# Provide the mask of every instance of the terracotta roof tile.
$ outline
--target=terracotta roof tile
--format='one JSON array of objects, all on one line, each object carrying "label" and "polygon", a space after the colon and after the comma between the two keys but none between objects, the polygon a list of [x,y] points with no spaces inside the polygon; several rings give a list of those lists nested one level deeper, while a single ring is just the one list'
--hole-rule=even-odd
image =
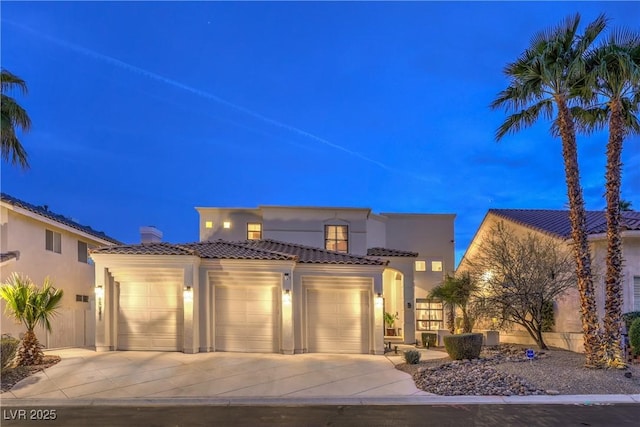
[{"label": "terracotta roof tile", "polygon": [[222,240],[215,240],[217,241],[191,243],[179,245],[182,247],[193,249],[203,258],[212,259],[248,259],[271,260],[297,260],[297,256],[265,250],[261,248],[250,247],[242,244],[243,243],[230,242]]},{"label": "terracotta roof tile", "polygon": [[300,263],[333,264],[366,265],[385,265],[388,263],[382,260],[369,258],[362,256],[326,250],[308,246],[267,239],[263,240],[251,240],[237,243],[245,246],[264,249],[269,251],[292,255],[295,255]]},{"label": "terracotta roof tile", "polygon": [[91,250],[90,253],[105,254],[143,255],[198,255],[195,250],[164,242],[156,242],[152,243],[146,243],[131,245],[125,245],[107,246]]},{"label": "terracotta roof tile", "polygon": [[367,256],[394,257],[417,257],[419,254],[415,252],[393,249],[387,248],[376,247],[367,249]]},{"label": "terracotta roof tile", "polygon": [[115,244],[121,244],[121,242],[105,234],[104,232],[95,230],[90,227],[78,223],[62,215],[49,211],[46,206],[37,206],[21,200],[4,193],[0,193],[0,199],[5,202],[12,205],[32,212],[49,219],[53,220],[62,224],[81,231],[103,240],[105,240]]},{"label": "terracotta roof tile", "polygon": [[[496,215],[539,230],[548,233],[561,237],[566,238],[570,237],[571,229],[571,225],[569,219],[569,211],[565,210],[546,210],[524,209],[490,209],[489,212]],[[588,234],[598,234],[606,232],[606,219],[604,211],[586,211],[586,226]],[[622,211],[621,215],[622,230],[640,230],[640,212],[634,211]]]}]

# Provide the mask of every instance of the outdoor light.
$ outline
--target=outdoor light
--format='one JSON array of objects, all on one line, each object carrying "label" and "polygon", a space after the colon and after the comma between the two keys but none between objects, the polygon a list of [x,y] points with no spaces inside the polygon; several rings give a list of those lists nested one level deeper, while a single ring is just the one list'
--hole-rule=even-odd
[{"label": "outdoor light", "polygon": [[377,293],[377,295],[375,301],[375,305],[377,308],[381,308],[383,305],[383,298],[381,293]]},{"label": "outdoor light", "polygon": [[95,293],[97,300],[97,305],[99,317],[99,320],[101,320],[102,314],[102,307],[104,295],[104,288],[101,286],[97,286],[95,289]]},{"label": "outdoor light", "polygon": [[289,289],[285,289],[283,295],[283,303],[286,304],[291,304],[291,293]]},{"label": "outdoor light", "polygon": [[184,289],[183,293],[183,297],[185,302],[192,302],[193,300],[193,291],[191,286],[186,286]]},{"label": "outdoor light", "polygon": [[289,273],[284,273],[284,280],[287,281],[289,280]]}]

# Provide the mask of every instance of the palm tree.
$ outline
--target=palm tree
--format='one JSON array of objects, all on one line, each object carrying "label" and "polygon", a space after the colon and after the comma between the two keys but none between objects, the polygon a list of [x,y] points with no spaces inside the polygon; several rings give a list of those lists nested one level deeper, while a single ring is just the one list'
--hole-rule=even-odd
[{"label": "palm tree", "polygon": [[627,200],[623,200],[621,199],[619,203],[619,207],[620,211],[631,211],[633,210],[632,206],[632,202]]},{"label": "palm tree", "polygon": [[16,128],[20,128],[24,132],[28,132],[31,126],[31,121],[26,111],[11,97],[6,94],[17,87],[24,95],[28,90],[25,81],[3,68],[0,73],[1,111],[0,128],[1,138],[1,145],[0,150],[2,159],[15,165],[19,165],[24,169],[29,169],[28,156],[22,145],[16,135]]},{"label": "palm tree", "polygon": [[604,348],[607,365],[611,367],[624,367],[626,363],[622,353],[621,335],[622,331],[622,245],[620,223],[623,204],[620,198],[621,176],[621,157],[624,139],[627,135],[640,133],[640,123],[637,118],[640,100],[640,35],[625,31],[619,31],[614,33],[588,57],[587,66],[588,78],[585,82],[582,93],[589,105],[586,109],[575,108],[578,125],[587,132],[600,129],[608,124],[609,132],[607,147],[606,184],[607,251],[605,285]]},{"label": "palm tree", "polygon": [[534,36],[529,46],[516,61],[507,65],[503,71],[510,80],[509,86],[499,93],[491,105],[492,109],[505,108],[512,113],[496,131],[496,140],[501,140],[504,136],[532,125],[542,116],[553,121],[553,126],[561,139],[569,206],[569,214],[580,301],[586,363],[590,367],[601,367],[603,359],[599,326],[591,267],[591,260],[586,231],[586,216],[578,163],[575,124],[570,108],[579,98],[576,90],[584,80],[585,68],[585,55],[592,49],[592,45],[606,26],[606,18],[602,14],[586,27],[582,36],[577,33],[581,17],[577,13],[555,28],[546,30]]},{"label": "palm tree", "polygon": [[37,325],[43,325],[49,333],[51,329],[50,320],[56,313],[63,295],[63,291],[52,287],[51,281],[46,277],[42,288],[38,288],[28,277],[14,272],[0,288],[0,297],[6,301],[6,314],[20,322],[25,326],[27,330],[22,340],[22,345],[18,352],[17,358],[18,364],[24,366],[41,364],[44,356],[34,330]]},{"label": "palm tree", "polygon": [[456,307],[459,307],[462,313],[462,318],[463,332],[468,333],[472,332],[473,325],[473,321],[469,311],[469,305],[474,295],[478,288],[476,283],[467,271],[456,276],[451,276],[447,274],[443,283],[430,291],[429,297],[441,299],[445,304],[449,306],[450,313],[453,313]]}]

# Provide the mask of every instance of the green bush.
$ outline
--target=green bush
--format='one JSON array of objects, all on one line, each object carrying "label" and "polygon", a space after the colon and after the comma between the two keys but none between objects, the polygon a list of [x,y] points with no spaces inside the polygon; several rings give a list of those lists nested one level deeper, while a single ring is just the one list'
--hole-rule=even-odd
[{"label": "green bush", "polygon": [[640,318],[636,318],[631,325],[629,329],[629,338],[632,349],[634,356],[640,355]]},{"label": "green bush", "polygon": [[640,311],[632,311],[634,312],[629,312],[622,315],[623,320],[625,324],[627,333],[629,333],[632,324],[634,320],[640,318]]},{"label": "green bush", "polygon": [[450,357],[454,360],[471,359],[475,359],[479,357],[481,351],[483,339],[483,335],[478,333],[466,333],[462,334],[443,336],[445,348]]},{"label": "green bush", "polygon": [[420,351],[414,350],[409,350],[404,352],[404,358],[406,363],[409,364],[415,364],[419,363],[421,355]]},{"label": "green bush", "polygon": [[430,333],[423,332],[421,335],[423,347],[428,348],[436,345],[437,338],[437,334],[435,333]]},{"label": "green bush", "polygon": [[14,360],[16,352],[20,343],[20,340],[10,337],[3,337],[0,341],[0,354],[1,364],[0,368],[2,372],[11,365]]}]

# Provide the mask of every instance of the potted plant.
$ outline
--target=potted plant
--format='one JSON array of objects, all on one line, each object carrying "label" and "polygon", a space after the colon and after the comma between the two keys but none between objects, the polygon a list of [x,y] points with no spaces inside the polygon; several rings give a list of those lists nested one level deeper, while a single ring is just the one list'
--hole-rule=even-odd
[{"label": "potted plant", "polygon": [[395,325],[395,321],[399,318],[397,312],[396,314],[392,314],[388,312],[384,312],[384,320],[387,327],[385,335],[388,336],[396,336],[396,331],[394,325]]}]

